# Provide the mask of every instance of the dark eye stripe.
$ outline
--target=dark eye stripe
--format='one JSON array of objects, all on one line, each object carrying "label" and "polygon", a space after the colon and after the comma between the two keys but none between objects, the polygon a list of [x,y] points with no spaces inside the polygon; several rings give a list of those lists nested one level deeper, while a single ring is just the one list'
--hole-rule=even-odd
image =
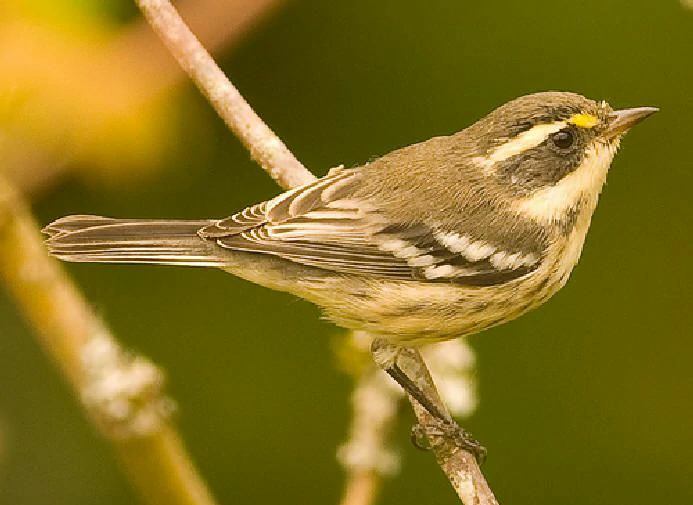
[{"label": "dark eye stripe", "polygon": [[513,194],[528,195],[535,191],[555,184],[572,172],[579,166],[584,156],[583,149],[577,148],[580,144],[578,135],[571,131],[573,139],[569,148],[563,149],[554,144],[554,136],[561,132],[552,133],[542,144],[499,162],[495,166],[497,175],[508,187],[512,188]]}]

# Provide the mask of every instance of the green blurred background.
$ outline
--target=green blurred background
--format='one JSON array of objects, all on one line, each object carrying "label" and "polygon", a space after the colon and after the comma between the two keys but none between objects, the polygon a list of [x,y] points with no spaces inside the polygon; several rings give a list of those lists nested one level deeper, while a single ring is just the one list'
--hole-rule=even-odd
[{"label": "green blurred background", "polygon": [[[691,188],[693,184],[693,13],[675,0],[615,0],[492,2],[387,0],[338,2],[290,0],[217,58],[252,105],[316,175],[338,164],[352,165],[422,139],[459,130],[507,100],[529,92],[549,89],[570,90],[608,101],[615,107],[658,106],[663,111],[629,135],[613,166],[580,263],[567,287],[545,306],[515,322],[470,339],[478,355],[479,409],[465,424],[488,447],[490,456],[484,470],[502,504],[693,503],[693,325],[691,287]],[[344,477],[334,455],[348,428],[350,379],[338,371],[331,348],[338,329],[320,320],[315,307],[212,270],[135,266],[70,265],[66,267],[122,341],[167,369],[171,393],[180,404],[176,422],[220,503],[338,503]],[[120,120],[86,140],[65,130],[63,119],[91,102],[70,99],[39,78],[24,78],[6,69],[0,80],[3,127],[41,146],[44,163],[60,169],[60,179],[30,190],[35,211],[42,224],[68,213],[177,218],[220,217],[277,193],[279,188],[257,167],[189,82],[163,93],[132,121]],[[0,504],[125,504],[136,500],[107,445],[96,434],[4,289],[0,289]],[[99,41],[140,21],[130,0],[15,1],[0,9],[1,26],[43,26],[73,41]],[[402,446],[403,472],[385,484],[381,504],[453,503],[457,500],[430,455],[416,450],[407,442],[413,416],[406,410],[395,434]],[[60,57],[38,49],[30,53],[36,67],[60,64]],[[38,96],[42,114],[27,113]],[[77,138],[76,155],[62,146]],[[133,78],[125,88],[137,90],[141,83]],[[36,126],[40,116],[49,126]]]}]

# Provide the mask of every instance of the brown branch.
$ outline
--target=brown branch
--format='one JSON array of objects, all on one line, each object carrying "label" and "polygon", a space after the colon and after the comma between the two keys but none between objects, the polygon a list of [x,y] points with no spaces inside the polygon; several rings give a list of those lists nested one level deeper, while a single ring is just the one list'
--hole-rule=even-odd
[{"label": "brown branch", "polygon": [[[286,0],[184,0],[177,3],[177,8],[189,27],[205,45],[211,53],[216,53],[233,45],[239,41],[262,20],[283,4]],[[111,65],[115,64],[128,75],[137,75],[139,84],[134,92],[144,99],[149,99],[157,92],[180,81],[186,74],[152,31],[150,26],[143,19],[122,30],[103,56]],[[107,66],[111,79],[123,74],[114,72]],[[142,79],[143,74],[148,78]]]},{"label": "brown branch", "polygon": [[356,469],[348,471],[347,477],[343,494],[339,505],[371,505],[376,502],[380,491],[380,487],[382,480],[381,474],[377,470]]},{"label": "brown branch", "polygon": [[397,417],[403,393],[402,389],[374,364],[370,351],[371,336],[363,332],[352,332],[336,349],[341,367],[354,377],[355,382],[351,400],[352,406],[352,419],[349,438],[339,449],[337,455],[346,473],[346,480],[341,505],[370,505],[376,501],[383,477],[394,475],[399,469],[399,456],[390,445],[389,439]]},{"label": "brown branch", "polygon": [[[499,505],[486,481],[473,454],[461,448],[450,437],[427,434],[427,436],[439,465],[448,478],[461,501],[466,505]],[[440,397],[426,365],[419,351],[410,348],[400,350],[397,362],[405,374],[413,379],[420,386],[427,397],[434,400],[438,409],[452,419],[444,403]],[[436,424],[436,419],[413,398],[409,397],[420,426],[432,426]]]},{"label": "brown branch", "polygon": [[[346,480],[341,505],[370,505],[376,501],[383,477],[394,475],[399,470],[399,459],[397,454],[390,446],[389,438],[398,413],[403,391],[389,376],[375,366],[370,350],[371,336],[363,332],[353,332],[349,337],[341,340],[335,348],[340,367],[354,377],[355,383],[352,399],[352,420],[349,439],[338,451],[338,458],[346,472]],[[476,406],[475,384],[473,379],[474,355],[465,340],[459,339],[428,346],[423,350],[432,374],[436,376],[437,388],[445,403],[456,416],[466,417],[471,414]]]},{"label": "brown branch", "polygon": [[201,478],[197,474],[180,438],[167,420],[172,403],[162,394],[163,376],[155,366],[143,358],[131,355],[121,350],[104,324],[94,313],[87,302],[56,261],[49,257],[43,246],[43,239],[27,206],[20,196],[5,180],[0,178],[0,276],[39,336],[39,341],[46,352],[54,360],[105,436],[112,445],[136,488],[146,503],[177,505],[213,505],[214,501]]},{"label": "brown branch", "polygon": [[[57,263],[46,254],[40,234],[25,203],[9,184],[0,179],[0,274],[25,314],[37,330],[43,347],[54,359],[107,439],[111,442],[132,482],[147,504],[210,505],[215,502],[186,453],[181,439],[167,421],[171,403],[161,392],[163,377],[159,370],[143,358],[131,356],[120,349],[108,330],[94,314],[85,300]],[[176,40],[193,53],[184,68],[196,70],[195,78],[228,123],[250,149],[254,157],[282,185],[291,187],[314,179],[252,111],[215,65],[199,65],[204,61],[212,61],[194,38],[185,43],[185,35],[193,36],[178,19],[170,19],[159,27],[168,31],[166,23],[171,21],[171,32]]]},{"label": "brown branch", "polygon": [[136,0],[140,8],[156,32],[182,67],[208,99],[218,114],[249,151],[253,159],[283,188],[291,188],[314,181],[315,177],[298,161],[282,142],[262,120],[247,103],[186,25],[168,0]]},{"label": "brown branch", "polygon": [[477,404],[475,373],[475,354],[465,339],[460,338],[426,346],[421,349],[421,353],[435,382],[437,391],[452,415],[456,417],[468,417],[475,411]]}]

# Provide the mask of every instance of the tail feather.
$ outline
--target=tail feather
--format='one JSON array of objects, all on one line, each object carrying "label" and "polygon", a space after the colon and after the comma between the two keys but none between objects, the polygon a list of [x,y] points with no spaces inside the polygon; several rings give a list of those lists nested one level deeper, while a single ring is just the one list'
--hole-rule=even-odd
[{"label": "tail feather", "polygon": [[158,220],[116,219],[87,215],[75,215],[61,218],[47,225],[43,230],[49,237],[45,242],[51,254],[65,261],[83,262],[140,263],[201,266],[221,266],[225,264],[224,251],[213,242],[207,241],[198,236],[198,230],[215,222],[211,220],[185,221],[181,220]]}]

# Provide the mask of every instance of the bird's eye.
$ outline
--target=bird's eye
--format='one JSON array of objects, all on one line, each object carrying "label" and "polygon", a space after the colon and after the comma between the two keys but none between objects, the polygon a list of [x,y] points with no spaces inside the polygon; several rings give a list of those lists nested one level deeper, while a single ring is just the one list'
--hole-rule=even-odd
[{"label": "bird's eye", "polygon": [[575,136],[573,132],[568,129],[564,129],[553,134],[551,138],[552,143],[558,148],[562,150],[566,150],[572,147],[575,141]]}]

